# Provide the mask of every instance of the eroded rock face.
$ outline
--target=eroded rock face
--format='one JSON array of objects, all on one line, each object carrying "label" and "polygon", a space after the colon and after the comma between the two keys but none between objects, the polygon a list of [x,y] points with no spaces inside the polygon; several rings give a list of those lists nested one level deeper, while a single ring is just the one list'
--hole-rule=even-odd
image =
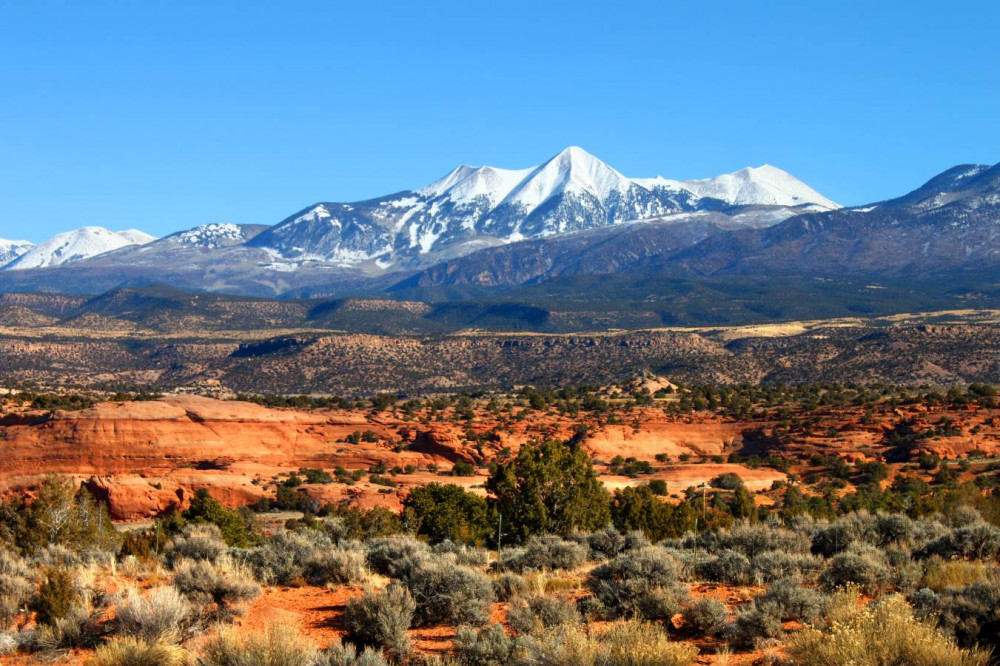
[{"label": "eroded rock face", "polygon": [[[126,521],[150,519],[187,506],[195,491],[203,487],[227,506],[247,505],[274,493],[273,478],[304,468],[364,470],[383,463],[388,468],[418,468],[418,472],[394,475],[399,486],[393,489],[371,483],[368,478],[352,486],[338,483],[301,488],[318,502],[349,501],[365,507],[380,505],[398,509],[410,487],[436,481],[459,484],[481,495],[486,470],[469,477],[439,476],[457,462],[487,463],[504,447],[516,452],[524,442],[538,438],[541,426],[548,437],[569,440],[578,422],[548,413],[502,427],[488,414],[479,414],[472,422],[428,424],[365,411],[271,409],[255,404],[190,396],[168,396],[151,402],[104,402],[82,411],[11,413],[0,419],[0,496],[16,495],[38,484],[48,474],[67,475],[108,503],[113,520]],[[652,461],[658,452],[674,458],[684,452],[707,455],[718,454],[740,433],[737,424],[665,422],[661,410],[642,414],[640,427],[609,425],[595,429],[583,444],[595,459],[608,460],[619,454]],[[478,446],[467,439],[466,429],[489,435]],[[357,444],[347,443],[356,433],[370,433]],[[438,472],[427,471],[429,465],[437,465]]]}]

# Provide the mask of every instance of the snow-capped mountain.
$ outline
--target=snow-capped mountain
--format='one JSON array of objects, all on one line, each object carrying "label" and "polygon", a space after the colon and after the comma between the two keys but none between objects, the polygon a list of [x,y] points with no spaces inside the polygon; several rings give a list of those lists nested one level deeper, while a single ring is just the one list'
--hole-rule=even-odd
[{"label": "snow-capped mountain", "polygon": [[128,246],[146,244],[155,238],[135,230],[116,233],[101,227],[84,227],[72,231],[61,233],[35,246],[4,267],[4,271],[57,266],[86,259]]},{"label": "snow-capped mountain", "polygon": [[0,267],[10,263],[27,252],[35,245],[29,241],[17,240],[12,240],[0,239]]},{"label": "snow-capped mountain", "polygon": [[825,211],[839,206],[783,171],[767,165],[705,180],[630,179],[579,147],[569,147],[537,167],[517,170],[462,165],[442,178],[422,188],[372,200],[347,204],[326,202],[304,209],[255,238],[250,244],[269,251],[276,260],[298,262],[331,262],[348,266],[373,261],[380,266],[426,263],[429,254],[444,258],[466,254],[477,249],[522,240],[603,227],[680,212],[755,205],[807,206]]},{"label": "snow-capped mountain", "polygon": [[217,249],[242,244],[249,240],[266,227],[261,226],[241,225],[230,223],[213,223],[200,226],[170,235],[163,239],[179,246],[193,248]]},{"label": "snow-capped mountain", "polygon": [[651,189],[662,187],[687,191],[698,199],[715,199],[730,205],[742,205],[811,206],[815,209],[834,210],[840,206],[781,169],[766,164],[755,168],[748,167],[732,173],[706,179],[681,181],[665,179],[659,176],[652,179],[636,179],[636,182]]}]

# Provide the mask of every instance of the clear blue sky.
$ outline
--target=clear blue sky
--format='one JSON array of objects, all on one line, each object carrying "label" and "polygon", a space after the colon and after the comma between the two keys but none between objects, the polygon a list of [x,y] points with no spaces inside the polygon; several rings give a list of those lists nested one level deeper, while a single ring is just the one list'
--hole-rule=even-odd
[{"label": "clear blue sky", "polygon": [[629,176],[705,177],[764,162],[780,166],[841,203],[856,204],[900,194],[955,163],[1000,163],[1000,11],[996,2],[622,2],[337,2],[0,0],[0,237],[38,239],[78,226],[136,227],[159,235],[209,222],[274,223],[314,201],[362,199],[425,184],[460,163],[521,167],[537,163],[569,144],[580,145]]}]

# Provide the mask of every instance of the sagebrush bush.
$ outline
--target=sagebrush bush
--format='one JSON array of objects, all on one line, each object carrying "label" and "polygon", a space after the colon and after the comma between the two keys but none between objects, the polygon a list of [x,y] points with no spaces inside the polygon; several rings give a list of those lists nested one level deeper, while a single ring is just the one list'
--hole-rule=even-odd
[{"label": "sagebrush bush", "polygon": [[95,646],[100,639],[101,631],[99,626],[100,612],[82,602],[73,606],[62,616],[40,626],[35,635],[35,642],[37,647],[45,651],[74,648],[87,648]]},{"label": "sagebrush bush", "polygon": [[342,617],[342,621],[349,641],[362,648],[369,647],[387,650],[391,655],[402,656],[409,652],[409,640],[406,632],[412,624],[417,604],[410,592],[399,581],[395,581],[382,591],[367,590],[363,595],[348,602]]},{"label": "sagebrush bush", "polygon": [[509,601],[514,597],[523,593],[528,590],[528,584],[522,576],[512,573],[506,572],[499,575],[493,582],[494,591],[496,596],[499,601]]},{"label": "sagebrush bush", "polygon": [[429,558],[430,550],[427,544],[405,535],[398,535],[370,540],[366,543],[367,551],[367,560],[369,568],[376,573],[393,578],[403,578]]},{"label": "sagebrush bush", "polygon": [[482,572],[465,567],[450,564],[426,563],[417,568],[404,580],[417,605],[414,620],[417,627],[443,623],[455,625],[467,624],[481,626],[489,621],[491,608],[496,599],[491,580]]},{"label": "sagebrush bush", "polygon": [[891,573],[884,557],[878,551],[870,550],[852,550],[834,556],[821,576],[820,581],[827,590],[833,590],[854,584],[867,594],[873,595],[884,589],[891,579]]},{"label": "sagebrush bush", "polygon": [[796,576],[813,576],[821,571],[825,564],[822,558],[806,553],[791,553],[771,550],[760,553],[750,560],[750,580],[759,583],[768,583],[778,579]]},{"label": "sagebrush bush", "polygon": [[212,562],[216,562],[227,553],[227,546],[218,527],[210,523],[188,525],[180,534],[174,536],[165,548],[164,555],[168,565],[173,566],[182,560],[204,560]]},{"label": "sagebrush bush", "polygon": [[321,532],[313,530],[292,531],[284,530],[267,539],[262,545],[247,551],[244,559],[252,569],[257,579],[264,583],[286,585],[302,582],[306,574],[305,570],[308,561],[333,547],[332,541]]},{"label": "sagebrush bush", "polygon": [[893,595],[864,606],[860,605],[856,593],[848,592],[837,595],[827,620],[813,627],[808,627],[790,638],[786,651],[797,663],[824,666],[855,664],[859,666],[887,666],[899,664],[910,666],[987,666],[988,654],[978,650],[964,650],[941,632],[915,618],[913,611],[902,597]]},{"label": "sagebrush bush", "polygon": [[366,559],[365,554],[359,547],[339,546],[313,553],[304,563],[304,576],[312,585],[341,584],[355,584],[364,581],[367,575]]},{"label": "sagebrush bush", "polygon": [[814,589],[803,586],[800,580],[793,578],[784,578],[776,581],[769,585],[765,593],[755,598],[755,604],[777,609],[779,618],[783,620],[797,620],[812,621],[821,615],[824,611],[828,602],[828,597]]},{"label": "sagebrush bush", "polygon": [[15,620],[26,607],[34,591],[34,584],[32,580],[32,572],[25,561],[15,554],[0,546],[0,630],[7,630],[12,626]]},{"label": "sagebrush bush", "polygon": [[663,591],[681,599],[687,591],[676,585],[680,577],[681,564],[660,547],[648,547],[640,550],[625,553],[594,569],[586,583],[603,605],[605,612],[613,617],[620,617],[641,615],[642,606],[650,597]]},{"label": "sagebrush bush", "polygon": [[587,562],[588,548],[576,542],[565,540],[557,536],[547,535],[532,537],[515,556],[507,559],[503,563],[504,568],[516,571],[565,569],[569,570],[576,569]]},{"label": "sagebrush bush", "polygon": [[683,616],[686,628],[697,633],[711,635],[718,633],[724,628],[728,615],[727,606],[722,602],[715,599],[704,598],[695,601],[683,610]]},{"label": "sagebrush bush", "polygon": [[20,648],[20,642],[18,639],[18,635],[13,632],[5,631],[0,631],[0,657],[8,656],[13,654]]},{"label": "sagebrush bush", "polygon": [[360,653],[355,646],[349,643],[345,644],[337,639],[329,644],[327,648],[322,651],[315,662],[316,666],[389,666],[389,663],[381,653],[369,647],[364,648]]},{"label": "sagebrush bush", "polygon": [[93,662],[95,666],[184,666],[190,662],[189,655],[185,649],[179,646],[168,642],[151,640],[142,637],[122,636],[112,638],[107,642],[97,647]]},{"label": "sagebrush bush", "polygon": [[178,565],[174,573],[174,585],[181,594],[194,603],[208,607],[204,611],[207,616],[222,620],[230,620],[238,613],[239,605],[256,598],[260,594],[261,588],[256,582],[251,571],[226,559],[221,559],[218,564],[207,560],[185,560]]},{"label": "sagebrush bush", "polygon": [[199,661],[200,666],[301,666],[314,664],[317,657],[317,652],[308,641],[303,639],[294,627],[279,624],[269,626],[265,630],[249,632],[229,626],[219,627],[214,635],[210,637],[203,647]]},{"label": "sagebrush bush", "polygon": [[753,647],[761,640],[772,639],[782,636],[784,632],[781,622],[781,608],[773,603],[758,603],[754,602],[738,609],[735,622],[731,629],[731,638],[734,643],[747,647]]},{"label": "sagebrush bush", "polygon": [[144,594],[133,588],[129,588],[117,598],[114,624],[116,632],[130,637],[139,638],[151,643],[162,642],[176,642],[184,637],[196,619],[193,607],[175,587],[156,587]]},{"label": "sagebrush bush", "polygon": [[980,645],[992,648],[995,654],[1000,654],[1000,583],[992,582],[979,582],[958,588],[947,588],[938,594],[929,589],[922,589],[912,597],[919,618],[935,620],[940,627],[956,638],[960,646],[967,647]]},{"label": "sagebrush bush", "polygon": [[751,566],[750,561],[743,553],[733,550],[727,550],[722,552],[717,556],[700,563],[696,567],[696,574],[701,578],[709,581],[720,582],[735,585],[744,585],[750,583]]},{"label": "sagebrush bush", "polygon": [[876,518],[865,512],[858,512],[845,515],[827,526],[818,530],[813,536],[811,546],[813,552],[827,557],[831,557],[846,550],[854,544],[863,545],[878,545],[879,539]]},{"label": "sagebrush bush", "polygon": [[507,610],[507,617],[508,623],[513,630],[521,634],[533,633],[562,624],[578,623],[582,620],[575,604],[567,599],[536,594],[531,594],[513,599]]},{"label": "sagebrush bush", "polygon": [[[737,523],[729,530],[716,532],[717,544],[710,544],[711,550],[727,549],[739,552],[749,559],[768,551],[777,551],[800,554],[810,552],[810,540],[805,534],[778,526],[742,521]],[[709,536],[706,540],[706,547],[711,540]]]},{"label": "sagebrush bush", "polygon": [[464,566],[482,567],[489,563],[489,553],[486,549],[453,542],[448,539],[437,544],[432,547],[432,552],[436,554],[450,554],[454,556],[457,563]]},{"label": "sagebrush bush", "polygon": [[465,666],[501,666],[513,663],[516,646],[516,642],[507,636],[501,624],[495,624],[490,627],[479,630],[466,626],[460,627],[454,639],[456,656],[459,662]]},{"label": "sagebrush bush", "polygon": [[923,558],[937,556],[947,559],[953,558],[982,559],[997,559],[1000,554],[1000,528],[986,523],[978,523],[957,528],[941,536],[926,544],[914,553],[914,557]]}]

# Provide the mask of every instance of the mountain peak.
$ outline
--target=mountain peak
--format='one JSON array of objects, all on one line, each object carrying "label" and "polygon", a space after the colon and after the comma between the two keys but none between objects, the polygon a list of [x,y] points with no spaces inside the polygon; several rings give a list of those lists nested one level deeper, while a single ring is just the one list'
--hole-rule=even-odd
[{"label": "mountain peak", "polygon": [[88,226],[58,234],[34,247],[3,268],[7,270],[13,270],[49,267],[86,259],[127,246],[144,244],[154,237],[135,230],[117,233],[99,226]]}]

